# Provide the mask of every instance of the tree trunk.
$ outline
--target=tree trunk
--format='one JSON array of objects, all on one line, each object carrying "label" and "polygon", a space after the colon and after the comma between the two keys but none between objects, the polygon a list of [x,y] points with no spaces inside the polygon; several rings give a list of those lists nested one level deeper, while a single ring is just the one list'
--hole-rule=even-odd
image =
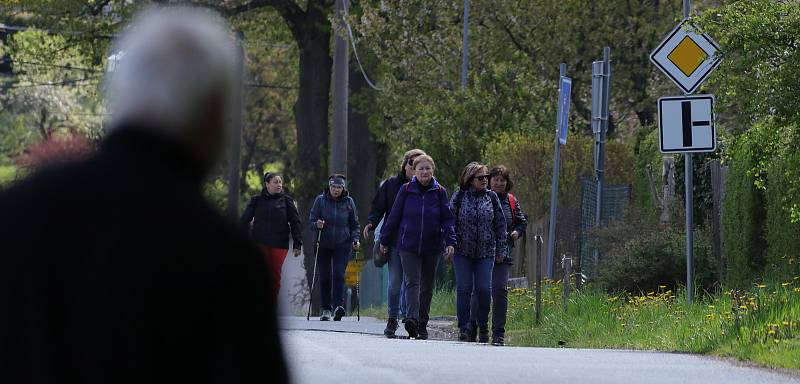
[{"label": "tree trunk", "polygon": [[[301,218],[305,223],[314,200],[325,184],[328,154],[328,115],[332,60],[330,54],[330,43],[331,33],[326,14],[312,12],[307,14],[303,31],[296,35],[299,48],[299,85],[298,98],[294,106],[294,111],[297,134],[297,188],[295,192]],[[313,281],[314,249],[316,238],[316,231],[306,229],[303,239],[305,246],[304,258],[308,282]],[[315,302],[314,308],[319,309],[319,294],[314,294]]]}]

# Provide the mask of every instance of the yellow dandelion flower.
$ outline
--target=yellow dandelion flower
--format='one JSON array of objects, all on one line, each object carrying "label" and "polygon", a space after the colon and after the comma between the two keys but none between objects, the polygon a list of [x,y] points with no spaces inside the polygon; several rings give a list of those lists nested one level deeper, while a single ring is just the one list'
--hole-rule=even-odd
[{"label": "yellow dandelion flower", "polygon": [[787,327],[790,326],[790,322],[786,321],[784,321],[782,322],[783,326]]},{"label": "yellow dandelion flower", "polygon": [[774,331],[776,330],[770,329],[768,332],[769,335],[775,335],[776,332]]}]

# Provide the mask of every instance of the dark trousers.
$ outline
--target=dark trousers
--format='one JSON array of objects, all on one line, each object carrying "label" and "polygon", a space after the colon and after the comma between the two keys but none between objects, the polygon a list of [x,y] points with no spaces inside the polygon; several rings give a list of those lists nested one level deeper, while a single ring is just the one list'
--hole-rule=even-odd
[{"label": "dark trousers", "polygon": [[471,298],[474,289],[478,304],[474,306],[476,313],[475,319],[481,329],[487,329],[488,323],[488,315],[490,307],[491,297],[491,283],[494,258],[471,258],[457,254],[454,258],[454,263],[456,283],[456,302],[458,322],[459,329],[464,330],[470,327],[472,307]]},{"label": "dark trousers", "polygon": [[430,306],[432,298],[435,273],[438,259],[441,257],[441,252],[437,252],[426,254],[419,254],[411,252],[407,252],[400,250],[400,256],[402,263],[402,268],[405,275],[405,280],[404,284],[407,309],[406,316],[409,319],[414,319],[418,321],[420,325],[424,325],[428,323]]},{"label": "dark trousers", "polygon": [[321,292],[321,310],[332,310],[338,306],[343,306],[344,284],[344,278],[346,266],[352,249],[349,241],[334,248],[324,248],[320,247],[318,253],[318,262]]},{"label": "dark trousers", "polygon": [[388,263],[389,280],[387,285],[388,307],[388,317],[396,319],[406,316],[407,307],[404,292],[404,275],[401,258],[397,247],[392,247],[390,251],[390,257]]},{"label": "dark trousers", "polygon": [[[508,301],[508,281],[511,265],[507,263],[494,264],[492,272],[491,288],[492,326],[492,331],[493,335],[504,335],[507,315]],[[478,305],[477,296],[473,293],[471,303],[471,321],[477,321],[477,313]]]}]

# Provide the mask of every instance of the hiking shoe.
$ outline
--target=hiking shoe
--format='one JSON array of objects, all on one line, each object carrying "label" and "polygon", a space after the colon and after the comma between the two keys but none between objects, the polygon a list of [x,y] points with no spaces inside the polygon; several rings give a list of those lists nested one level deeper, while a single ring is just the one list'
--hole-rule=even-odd
[{"label": "hiking shoe", "polygon": [[475,342],[477,338],[478,329],[479,327],[477,321],[471,321],[470,324],[469,328],[470,332],[468,341],[471,342]]},{"label": "hiking shoe", "polygon": [[481,329],[479,333],[478,342],[481,343],[488,343],[489,341],[489,337],[488,330],[482,329]]},{"label": "hiking shoe", "polygon": [[326,321],[330,320],[331,315],[331,311],[326,309],[327,310],[322,310],[322,313],[320,317],[320,321]]},{"label": "hiking shoe", "polygon": [[414,319],[411,318],[407,319],[404,326],[406,331],[407,331],[409,338],[414,338],[415,340],[418,336],[417,329],[417,321]]},{"label": "hiking shoe", "polygon": [[345,310],[343,307],[339,306],[337,306],[334,312],[333,319],[333,321],[341,321],[341,319],[345,314]]},{"label": "hiking shoe", "polygon": [[389,318],[386,327],[384,331],[384,335],[388,338],[395,338],[396,334],[395,333],[398,327],[398,323],[397,319],[393,318]]},{"label": "hiking shoe", "polygon": [[494,346],[504,346],[504,337],[505,336],[496,334],[492,336],[492,343],[490,343]]},{"label": "hiking shoe", "polygon": [[468,342],[470,337],[470,330],[468,329],[463,329],[459,332],[459,336],[458,340],[462,342]]},{"label": "hiking shoe", "polygon": [[422,340],[427,340],[428,338],[427,324],[423,323],[419,323],[417,328],[417,335],[418,333],[417,339]]}]

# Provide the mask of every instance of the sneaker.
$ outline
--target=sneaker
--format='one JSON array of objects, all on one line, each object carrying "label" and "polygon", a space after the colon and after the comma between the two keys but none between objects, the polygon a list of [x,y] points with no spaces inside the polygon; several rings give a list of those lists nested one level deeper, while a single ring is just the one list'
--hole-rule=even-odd
[{"label": "sneaker", "polygon": [[414,338],[415,340],[418,336],[417,329],[417,321],[414,319],[410,318],[406,320],[405,325],[405,330],[407,331],[409,338]]},{"label": "sneaker", "polygon": [[341,321],[341,319],[345,314],[345,310],[343,307],[339,306],[337,306],[334,312],[333,319],[333,321]]},{"label": "sneaker", "polygon": [[331,315],[331,311],[326,309],[327,310],[322,310],[322,313],[320,317],[320,321],[326,321],[330,320]]},{"label": "sneaker", "polygon": [[496,334],[492,336],[492,343],[490,343],[494,346],[504,346],[504,337],[505,336]]},{"label": "sneaker", "polygon": [[419,323],[417,328],[417,335],[418,333],[417,339],[420,340],[427,340],[428,338],[427,324],[423,323]]},{"label": "sneaker", "polygon": [[396,334],[395,333],[398,327],[398,323],[397,319],[393,318],[389,318],[386,327],[384,331],[384,335],[388,338],[395,338]]},{"label": "sneaker", "polygon": [[458,340],[462,342],[468,342],[470,337],[470,330],[468,329],[463,329],[459,332],[459,336]]},{"label": "sneaker", "polygon": [[481,343],[488,343],[489,341],[489,337],[488,330],[481,329],[479,333],[478,342]]},{"label": "sneaker", "polygon": [[477,338],[478,329],[479,327],[477,321],[471,321],[469,327],[470,333],[468,341],[473,342],[475,342]]}]

